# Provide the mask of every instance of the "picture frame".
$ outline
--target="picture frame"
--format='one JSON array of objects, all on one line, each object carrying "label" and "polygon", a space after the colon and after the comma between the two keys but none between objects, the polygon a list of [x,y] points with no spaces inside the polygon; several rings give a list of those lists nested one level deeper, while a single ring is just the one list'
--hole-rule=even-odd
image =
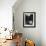
[{"label": "picture frame", "polygon": [[15,17],[13,12],[13,21],[12,19],[13,23],[13,32],[15,29],[15,20],[14,16]]},{"label": "picture frame", "polygon": [[29,27],[33,28],[36,27],[36,12],[23,12],[23,27]]}]

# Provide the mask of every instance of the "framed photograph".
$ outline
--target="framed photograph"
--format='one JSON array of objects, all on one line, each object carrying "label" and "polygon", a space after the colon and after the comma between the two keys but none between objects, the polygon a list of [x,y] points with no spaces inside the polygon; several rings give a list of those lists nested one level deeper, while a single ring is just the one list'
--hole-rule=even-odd
[{"label": "framed photograph", "polygon": [[32,28],[36,27],[36,12],[24,12],[23,15],[23,27],[32,27]]},{"label": "framed photograph", "polygon": [[14,17],[15,17],[13,12],[13,31],[15,30],[15,18]]}]

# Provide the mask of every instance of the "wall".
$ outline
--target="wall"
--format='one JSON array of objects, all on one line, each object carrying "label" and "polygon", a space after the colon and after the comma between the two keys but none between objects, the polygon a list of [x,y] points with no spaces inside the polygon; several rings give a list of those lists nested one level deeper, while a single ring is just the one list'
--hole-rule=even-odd
[{"label": "wall", "polygon": [[[24,39],[27,39],[25,38],[30,39],[34,41],[35,41],[36,46],[41,46],[41,31],[42,33],[41,28],[41,0],[23,0],[20,4],[20,6],[19,4],[17,8],[15,4],[13,8],[14,17],[15,23],[14,21],[15,26],[15,30],[18,30],[18,32],[22,32],[23,34]],[[23,25],[23,12],[36,12],[36,28],[24,28]],[[16,2],[16,4],[17,4],[17,3]]]},{"label": "wall", "polygon": [[42,46],[46,46],[46,0],[42,0],[41,3],[41,34]]},{"label": "wall", "polygon": [[13,4],[17,1],[15,0],[0,0],[0,27],[6,27],[10,29],[12,29],[12,8]]},{"label": "wall", "polygon": [[[23,34],[24,39],[25,38],[28,37],[26,38],[31,39],[35,41],[36,46],[46,46],[46,0],[24,0],[18,5],[16,4],[18,4],[19,3],[14,4],[13,8],[14,18],[15,16],[14,20],[15,19],[14,25],[15,23],[15,31],[18,30],[18,32],[22,32]],[[36,28],[23,28],[23,13],[24,11],[28,12],[29,10],[30,12],[35,11],[36,13]],[[16,5],[18,6],[16,8]]]}]

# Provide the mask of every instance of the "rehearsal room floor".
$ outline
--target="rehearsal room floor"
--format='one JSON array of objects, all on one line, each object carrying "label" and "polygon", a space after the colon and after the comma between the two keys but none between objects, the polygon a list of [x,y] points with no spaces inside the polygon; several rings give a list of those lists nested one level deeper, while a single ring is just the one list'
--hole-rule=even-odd
[{"label": "rehearsal room floor", "polygon": [[6,42],[5,42],[1,45],[0,46],[16,46],[15,43],[15,39],[11,40],[6,40]]}]

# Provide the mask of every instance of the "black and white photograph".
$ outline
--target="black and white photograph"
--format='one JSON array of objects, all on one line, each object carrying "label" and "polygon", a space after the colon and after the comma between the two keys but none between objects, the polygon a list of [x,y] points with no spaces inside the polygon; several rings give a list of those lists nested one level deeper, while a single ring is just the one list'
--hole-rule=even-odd
[{"label": "black and white photograph", "polygon": [[23,27],[36,27],[36,12],[24,12],[23,15]]}]

